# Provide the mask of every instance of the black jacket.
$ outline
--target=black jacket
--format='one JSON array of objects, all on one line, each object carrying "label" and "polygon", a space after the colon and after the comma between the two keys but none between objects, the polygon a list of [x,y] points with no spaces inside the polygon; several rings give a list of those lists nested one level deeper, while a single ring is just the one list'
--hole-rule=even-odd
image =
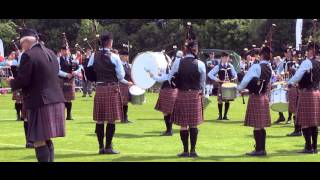
[{"label": "black jacket", "polygon": [[24,102],[27,109],[39,108],[44,105],[57,103],[61,103],[65,101],[61,87],[59,83],[58,73],[59,71],[59,66],[57,58],[53,52],[40,44],[36,44],[35,46],[23,53],[18,71],[17,77],[10,83],[13,91],[18,89],[22,89],[24,98]]}]

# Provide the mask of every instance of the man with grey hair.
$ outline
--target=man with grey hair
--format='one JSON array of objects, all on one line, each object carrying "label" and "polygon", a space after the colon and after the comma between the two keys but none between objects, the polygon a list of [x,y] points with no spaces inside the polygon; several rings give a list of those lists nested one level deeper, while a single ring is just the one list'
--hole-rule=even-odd
[{"label": "man with grey hair", "polygon": [[60,87],[58,76],[59,70],[59,65],[53,52],[42,44],[38,42],[38,36],[35,30],[29,29],[22,29],[20,43],[24,52],[21,57],[19,69],[16,78],[9,78],[6,80],[10,83],[12,90],[22,89],[28,122],[28,130],[27,134],[28,140],[34,142],[35,151],[38,162],[54,162],[54,147],[51,138],[60,137],[65,137],[64,105],[64,100],[63,93]]}]

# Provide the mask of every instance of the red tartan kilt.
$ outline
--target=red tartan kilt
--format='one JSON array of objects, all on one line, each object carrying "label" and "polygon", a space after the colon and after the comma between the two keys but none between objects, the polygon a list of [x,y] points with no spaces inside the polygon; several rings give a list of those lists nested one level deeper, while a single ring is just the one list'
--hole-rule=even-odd
[{"label": "red tartan kilt", "polygon": [[288,92],[289,106],[289,112],[294,113],[296,113],[297,106],[298,94],[298,89],[295,87],[291,87],[293,88],[289,88]]},{"label": "red tartan kilt", "polygon": [[270,127],[271,125],[271,119],[269,105],[269,99],[267,94],[266,93],[262,95],[249,94],[249,98],[246,113],[245,117],[245,121],[244,125],[256,128],[261,128]]},{"label": "red tartan kilt", "polygon": [[22,91],[21,90],[17,90],[13,92],[12,100],[15,100],[17,104],[18,103],[22,103],[23,101]]},{"label": "red tartan kilt", "polygon": [[298,102],[296,120],[297,118],[297,124],[301,125],[302,127],[319,126],[320,124],[320,91],[299,91],[299,95]]},{"label": "red tartan kilt", "polygon": [[203,113],[202,98],[200,94],[200,91],[196,90],[191,90],[193,91],[178,91],[178,93],[173,112],[171,116],[171,120],[177,125],[182,126],[196,126],[202,123],[203,121]]},{"label": "red tartan kilt", "polygon": [[171,114],[173,110],[174,106],[177,96],[178,90],[176,89],[169,88],[165,88],[160,90],[159,97],[155,107],[155,109],[162,112],[166,114]]},{"label": "red tartan kilt", "polygon": [[119,85],[112,85],[110,86],[97,86],[96,89],[96,93],[94,99],[93,120],[102,122],[100,121],[114,122],[117,120],[123,119],[123,111],[120,92],[119,87]]},{"label": "red tartan kilt", "polygon": [[27,111],[24,103],[22,103],[21,117],[22,118],[25,120],[27,119]]},{"label": "red tartan kilt", "polygon": [[119,87],[120,85],[121,98],[123,106],[124,105],[128,105],[129,99],[129,89],[128,85],[122,83],[120,83]]},{"label": "red tartan kilt", "polygon": [[[75,100],[75,83],[74,79],[60,79],[61,87],[63,91],[65,100],[67,102],[71,102],[69,101]],[[64,83],[73,84],[71,85],[64,85]]]}]

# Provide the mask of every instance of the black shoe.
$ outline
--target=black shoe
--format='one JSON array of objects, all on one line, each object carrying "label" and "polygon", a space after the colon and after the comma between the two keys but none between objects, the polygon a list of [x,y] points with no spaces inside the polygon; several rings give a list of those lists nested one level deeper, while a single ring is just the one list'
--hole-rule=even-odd
[{"label": "black shoe", "polygon": [[90,95],[89,93],[89,97],[92,97],[91,93]]},{"label": "black shoe", "polygon": [[314,149],[313,152],[314,154],[318,154],[318,150],[316,149]]},{"label": "black shoe", "polygon": [[298,152],[299,153],[308,154],[312,154],[315,152],[311,149],[309,150],[305,148],[303,150]]},{"label": "black shoe", "polygon": [[287,134],[287,136],[292,137],[298,136],[302,136],[302,133],[300,132],[293,132],[289,134]]},{"label": "black shoe", "polygon": [[103,148],[101,148],[98,153],[101,154],[106,154],[105,149]]},{"label": "black shoe", "polygon": [[67,117],[66,120],[75,120],[71,117]]},{"label": "black shoe", "polygon": [[223,116],[220,116],[216,119],[219,120],[223,120],[222,117]]},{"label": "black shoe", "polygon": [[223,120],[229,120],[227,116],[225,116],[224,115]]},{"label": "black shoe", "polygon": [[267,154],[265,150],[257,151],[255,150],[249,153],[246,153],[246,155],[251,156],[266,156]]},{"label": "black shoe", "polygon": [[105,154],[118,154],[121,153],[117,151],[112,149],[113,148],[107,148],[109,149],[105,149]]},{"label": "black shoe", "polygon": [[172,131],[167,131],[163,133],[162,132],[161,136],[172,136],[173,135]]},{"label": "black shoe", "polygon": [[179,157],[189,157],[189,152],[183,152],[177,155]]},{"label": "black shoe", "polygon": [[190,152],[189,156],[192,157],[198,157],[197,153],[195,152]]},{"label": "black shoe", "polygon": [[125,120],[121,121],[121,123],[132,123],[132,122],[128,120]]},{"label": "black shoe", "polygon": [[286,123],[287,124],[291,124],[291,119],[288,119]]},{"label": "black shoe", "polygon": [[281,118],[279,117],[277,121],[273,123],[276,124],[280,124],[281,122],[285,122],[285,118]]},{"label": "black shoe", "polygon": [[34,146],[33,143],[29,142],[25,144],[27,145],[24,147],[29,148],[31,149],[35,147]]},{"label": "black shoe", "polygon": [[82,95],[82,97],[86,97],[86,95]]}]

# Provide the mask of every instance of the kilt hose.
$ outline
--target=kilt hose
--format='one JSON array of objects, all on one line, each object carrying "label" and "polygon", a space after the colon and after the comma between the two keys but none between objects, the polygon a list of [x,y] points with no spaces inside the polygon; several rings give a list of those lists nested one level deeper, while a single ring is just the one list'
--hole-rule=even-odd
[{"label": "kilt hose", "polygon": [[294,113],[295,115],[297,107],[298,95],[298,88],[296,87],[291,87],[290,89],[289,87],[288,93],[289,107],[289,111],[290,113]]},{"label": "kilt hose", "polygon": [[308,127],[319,126],[320,124],[320,91],[318,90],[299,90],[299,95],[297,109],[296,118],[297,124],[301,126],[302,128],[304,127]]},{"label": "kilt hose", "polygon": [[64,107],[65,109],[64,103],[54,103],[56,104],[52,104],[44,105],[38,108],[31,109],[27,109],[28,129],[28,138],[27,136],[28,141],[36,142],[37,141],[44,141],[57,137],[64,137],[65,135],[65,122]]},{"label": "kilt hose", "polygon": [[178,92],[178,89],[168,88],[164,88],[160,90],[159,97],[155,106],[155,109],[159,111],[164,113],[165,114],[171,114],[173,111],[174,107]]},{"label": "kilt hose", "polygon": [[269,104],[269,99],[267,94],[265,92],[264,94],[258,95],[254,94],[250,94],[249,97],[247,108],[246,112],[244,125],[247,126],[249,126],[255,128],[261,128],[270,127],[271,125],[271,120]]},{"label": "kilt hose", "polygon": [[120,90],[119,85],[117,84],[116,85],[102,86],[97,86],[96,89],[96,93],[94,99],[93,116],[93,120],[98,122],[102,122],[106,121],[110,123],[114,123],[116,120],[120,120],[123,119],[123,107],[121,99]]},{"label": "kilt hose", "polygon": [[13,92],[12,100],[15,100],[16,102],[17,103],[21,103],[19,104],[23,103],[23,99],[22,90],[17,90]]},{"label": "kilt hose", "polygon": [[75,100],[75,82],[74,78],[68,79],[62,78],[64,79],[60,78],[61,87],[63,91],[65,100],[67,102],[72,102],[70,101]]},{"label": "kilt hose", "polygon": [[203,121],[203,108],[202,97],[199,90],[182,91],[178,90],[177,97],[174,107],[173,112],[171,116],[171,120],[177,125],[182,126],[196,126],[202,123]]},{"label": "kilt hose", "polygon": [[128,104],[130,100],[129,87],[129,86],[125,84],[121,83],[120,83],[119,87],[120,85],[121,98],[123,106],[129,105]]}]

